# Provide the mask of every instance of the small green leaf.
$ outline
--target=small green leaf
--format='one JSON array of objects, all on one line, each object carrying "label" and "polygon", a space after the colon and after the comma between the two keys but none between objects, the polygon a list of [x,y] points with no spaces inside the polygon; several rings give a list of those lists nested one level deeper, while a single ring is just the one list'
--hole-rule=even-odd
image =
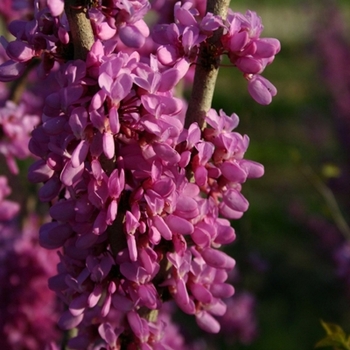
[{"label": "small green leaf", "polygon": [[347,343],[346,343],[349,349],[350,349],[350,336],[349,334],[347,341]]},{"label": "small green leaf", "polygon": [[328,163],[326,165],[325,163],[322,169],[322,175],[327,178],[336,178],[340,176],[341,172],[340,168],[334,164]]},{"label": "small green leaf", "polygon": [[345,344],[346,341],[345,339],[346,337],[346,335],[342,328],[336,324],[328,323],[327,323],[322,320],[321,319],[321,323],[323,327],[326,331],[327,335],[336,335],[343,339]]},{"label": "small green leaf", "polygon": [[329,338],[330,337],[327,337],[323,339],[318,342],[315,346],[315,348],[326,347],[331,346],[335,347],[333,346],[339,346],[339,343],[335,342],[334,340]]},{"label": "small green leaf", "polygon": [[350,335],[348,338],[345,333],[341,327],[335,324],[329,323],[327,323],[321,320],[321,323],[327,334],[327,336],[319,341],[315,346],[316,348],[325,347],[333,347],[333,349],[338,350],[350,350]]}]

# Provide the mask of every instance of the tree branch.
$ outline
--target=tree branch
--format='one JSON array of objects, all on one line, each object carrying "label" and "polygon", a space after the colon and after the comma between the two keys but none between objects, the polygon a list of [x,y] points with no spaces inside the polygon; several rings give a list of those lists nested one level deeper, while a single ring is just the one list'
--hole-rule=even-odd
[{"label": "tree branch", "polygon": [[[185,126],[187,128],[194,122],[198,123],[201,128],[204,124],[204,119],[211,106],[221,58],[217,54],[217,48],[221,46],[220,40],[223,30],[221,27],[206,41],[201,44],[199,56],[197,62],[195,73],[193,88],[186,115]],[[224,19],[226,18],[230,0],[208,0],[206,11],[220,16]]]},{"label": "tree branch", "polygon": [[65,12],[67,16],[69,24],[74,47],[74,59],[78,59],[85,60],[88,52],[89,52],[94,42],[94,37],[93,32],[89,18],[87,16],[87,12],[88,0],[65,0]]}]

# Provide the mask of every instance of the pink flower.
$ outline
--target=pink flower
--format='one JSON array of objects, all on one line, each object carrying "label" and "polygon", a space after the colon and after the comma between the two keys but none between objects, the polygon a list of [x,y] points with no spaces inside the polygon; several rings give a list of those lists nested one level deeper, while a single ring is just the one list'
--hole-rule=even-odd
[{"label": "pink flower", "polygon": [[16,158],[23,159],[29,157],[30,153],[27,146],[30,138],[30,134],[34,127],[38,124],[39,120],[38,116],[27,113],[25,104],[17,105],[11,101],[7,101],[4,107],[0,108],[0,125],[3,135],[2,139],[0,141],[0,153],[4,155],[6,159],[8,167],[12,173],[17,174],[18,172],[18,168],[15,162]]},{"label": "pink flower", "polygon": [[263,77],[259,75],[255,75],[248,79],[248,91],[255,101],[263,105],[267,105],[271,103],[272,99],[272,97],[276,95],[277,94],[277,90],[274,85],[269,82],[268,80]]},{"label": "pink flower", "polygon": [[259,103],[264,105],[269,104],[277,92],[276,88],[264,78],[258,75],[263,72],[266,66],[272,62],[275,56],[280,50],[280,42],[274,38],[259,38],[263,28],[260,17],[255,12],[249,11],[244,15],[237,13],[229,12],[227,19],[227,32],[221,39],[223,45],[226,50],[231,61],[236,67],[242,71],[249,81],[248,86],[248,90],[252,97]]},{"label": "pink flower", "polygon": [[11,189],[8,185],[8,182],[6,177],[4,176],[0,176],[0,221],[8,221],[14,218],[18,213],[20,209],[20,204],[10,200],[7,200],[4,198],[11,194]]},{"label": "pink flower", "polygon": [[0,65],[0,80],[3,82],[9,82],[14,80],[20,77],[24,72],[27,67],[25,63],[12,60],[8,60]]}]

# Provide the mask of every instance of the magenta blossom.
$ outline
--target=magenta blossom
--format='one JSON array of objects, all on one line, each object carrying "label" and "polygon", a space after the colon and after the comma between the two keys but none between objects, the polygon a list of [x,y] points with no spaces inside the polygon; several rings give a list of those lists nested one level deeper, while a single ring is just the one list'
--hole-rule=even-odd
[{"label": "magenta blossom", "polygon": [[0,109],[0,125],[3,135],[0,140],[0,153],[4,155],[6,159],[8,167],[12,173],[18,173],[18,168],[16,164],[16,158],[21,159],[27,158],[30,154],[28,150],[28,145],[31,131],[39,123],[39,117],[35,115],[26,114],[26,108],[24,104],[17,105],[11,101],[7,101],[5,106]]},{"label": "magenta blossom", "polygon": [[255,101],[263,105],[267,105],[271,103],[273,97],[277,94],[277,90],[273,84],[271,83],[265,78],[259,75],[255,75],[251,76],[248,76],[248,91]]},{"label": "magenta blossom", "polygon": [[8,221],[14,218],[18,213],[20,209],[20,204],[13,201],[4,198],[11,194],[11,189],[8,185],[8,182],[6,177],[4,176],[0,176],[0,221]]}]

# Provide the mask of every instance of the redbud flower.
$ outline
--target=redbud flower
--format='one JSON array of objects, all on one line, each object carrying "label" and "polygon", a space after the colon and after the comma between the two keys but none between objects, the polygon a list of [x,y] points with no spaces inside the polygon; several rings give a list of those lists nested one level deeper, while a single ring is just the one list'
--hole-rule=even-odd
[{"label": "redbud flower", "polygon": [[259,38],[263,28],[261,20],[255,12],[249,11],[244,15],[229,10],[227,21],[227,32],[221,39],[224,49],[226,49],[231,62],[244,73],[248,80],[248,90],[252,97],[259,103],[264,105],[269,104],[277,92],[276,88],[269,82],[258,74],[262,73],[266,66],[272,62],[275,56],[280,50],[280,43],[277,39],[271,38]]},{"label": "redbud flower", "polygon": [[14,80],[21,76],[24,72],[27,66],[25,63],[11,60],[8,60],[0,65],[0,80],[3,82],[9,82]]},{"label": "redbud flower", "polygon": [[64,0],[47,0],[47,5],[50,11],[52,16],[55,17],[61,15],[64,9]]},{"label": "redbud flower", "polygon": [[265,78],[259,75],[254,75],[252,76],[248,76],[248,90],[250,94],[253,98],[254,100],[263,105],[267,105],[271,103],[272,99],[272,97],[276,95],[277,94],[277,90],[273,84],[271,83]]}]

